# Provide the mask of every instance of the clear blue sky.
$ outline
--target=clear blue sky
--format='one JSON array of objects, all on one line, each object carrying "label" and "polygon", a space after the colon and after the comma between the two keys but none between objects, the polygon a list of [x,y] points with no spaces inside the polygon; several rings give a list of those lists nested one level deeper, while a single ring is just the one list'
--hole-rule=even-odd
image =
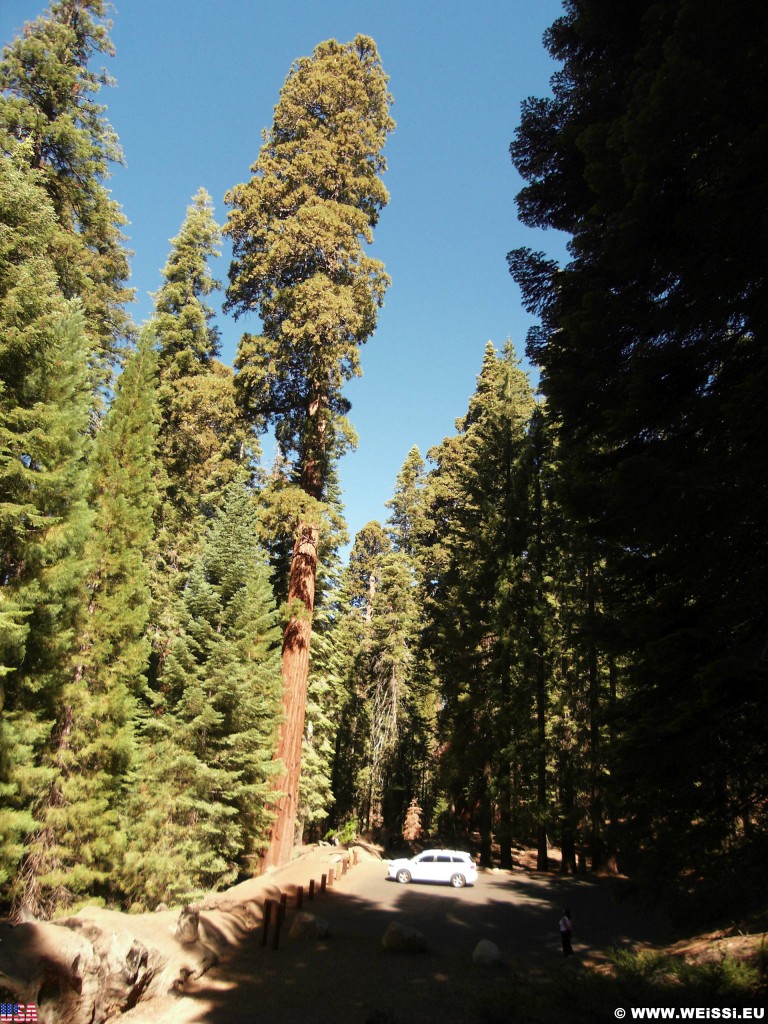
[{"label": "clear blue sky", "polygon": [[[272,0],[117,0],[111,33],[117,56],[106,65],[118,84],[100,94],[124,150],[126,167],[115,169],[110,187],[129,220],[136,322],[147,320],[168,252],[192,196],[201,185],[212,195],[218,222],[226,220],[225,191],[247,178],[292,61],[330,37],[346,43],[360,32],[375,38],[389,81],[397,127],[387,145],[389,205],[382,213],[371,252],[384,262],[392,280],[376,333],[362,351],[363,376],[347,388],[360,447],[342,460],[340,473],[351,536],[371,519],[383,519],[397,473],[414,443],[423,453],[453,431],[456,418],[465,413],[488,339],[500,347],[509,336],[521,355],[529,322],[506,267],[505,253],[522,243],[562,256],[563,243],[557,236],[530,231],[517,222],[514,198],[520,186],[508,155],[523,98],[546,95],[555,66],[542,47],[542,33],[561,13],[561,0],[441,0],[378,0]],[[22,25],[44,11],[48,0],[0,0],[0,43],[10,42]],[[232,321],[219,314],[224,359],[230,362],[242,329],[258,330],[257,322]],[[229,260],[226,252],[214,271],[225,282]],[[224,295],[212,297],[219,310]]]}]

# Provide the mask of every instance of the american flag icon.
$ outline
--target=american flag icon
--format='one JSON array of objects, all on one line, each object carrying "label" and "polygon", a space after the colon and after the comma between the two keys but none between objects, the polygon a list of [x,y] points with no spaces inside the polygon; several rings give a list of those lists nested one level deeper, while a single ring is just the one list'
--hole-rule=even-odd
[{"label": "american flag icon", "polygon": [[0,1006],[0,1022],[12,1022],[12,1024],[22,1024],[22,1022],[38,1022],[37,1009],[35,1004],[2,1003]]}]

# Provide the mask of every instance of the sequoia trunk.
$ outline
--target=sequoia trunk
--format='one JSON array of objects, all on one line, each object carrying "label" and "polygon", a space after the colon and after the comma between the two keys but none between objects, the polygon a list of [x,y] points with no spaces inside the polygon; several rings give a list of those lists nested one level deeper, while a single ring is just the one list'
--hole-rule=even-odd
[{"label": "sequoia trunk", "polygon": [[278,866],[286,863],[291,859],[297,816],[299,783],[301,766],[311,635],[318,553],[319,527],[303,522],[299,527],[291,565],[288,596],[291,615],[284,634],[282,667],[284,719],[281,726],[276,756],[283,764],[283,772],[275,784],[280,796],[277,802],[277,816],[273,825],[269,848],[265,857],[265,867]]}]

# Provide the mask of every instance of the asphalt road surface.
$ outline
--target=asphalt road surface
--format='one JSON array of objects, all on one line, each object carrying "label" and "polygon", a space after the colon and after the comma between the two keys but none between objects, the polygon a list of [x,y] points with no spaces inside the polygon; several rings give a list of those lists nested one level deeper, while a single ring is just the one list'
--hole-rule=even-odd
[{"label": "asphalt road surface", "polygon": [[[665,940],[661,925],[612,900],[613,886],[606,881],[522,872],[482,872],[474,886],[460,889],[430,884],[403,885],[387,879],[385,863],[364,861],[339,880],[328,893],[303,906],[329,923],[329,937],[322,942],[289,940],[287,933],[293,911],[289,910],[278,950],[262,946],[257,932],[235,954],[172,1000],[143,1014],[140,1006],[129,1014],[131,1022],[161,1021],[167,1024],[247,1024],[264,1021],[283,1024],[478,1024],[488,1000],[500,1002],[519,973],[558,969],[562,960],[558,926],[563,904],[572,909],[575,954],[586,961],[597,959],[605,948]],[[393,953],[382,950],[381,937],[393,918],[422,930],[429,948],[427,953]],[[472,952],[481,939],[491,939],[501,950],[503,966],[494,971],[473,965]]]}]

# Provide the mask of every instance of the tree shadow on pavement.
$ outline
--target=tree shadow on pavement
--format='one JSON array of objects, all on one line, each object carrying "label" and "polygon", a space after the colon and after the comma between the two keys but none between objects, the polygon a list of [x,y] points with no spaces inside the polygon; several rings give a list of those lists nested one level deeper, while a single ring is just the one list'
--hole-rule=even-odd
[{"label": "tree shadow on pavement", "polygon": [[[244,1024],[259,1021],[293,1024],[490,1024],[515,1019],[564,1020],[586,963],[599,964],[601,946],[619,946],[660,940],[660,923],[612,902],[610,887],[598,881],[501,872],[482,874],[475,887],[456,891],[447,887],[383,882],[381,864],[377,873],[363,869],[356,884],[347,881],[303,907],[328,921],[329,937],[323,941],[289,939],[288,932],[294,910],[289,908],[277,950],[263,944],[258,930],[218,967],[179,992],[178,1013],[166,1015],[170,1024]],[[416,927],[425,935],[428,951],[419,953],[393,952],[382,949],[381,938],[392,919]],[[576,957],[571,965],[562,959],[557,923],[563,901],[571,907],[576,924]],[[495,969],[473,964],[472,953],[480,939],[489,939],[499,947],[502,961]],[[583,1012],[574,1005],[574,1020],[583,1019]]]}]

